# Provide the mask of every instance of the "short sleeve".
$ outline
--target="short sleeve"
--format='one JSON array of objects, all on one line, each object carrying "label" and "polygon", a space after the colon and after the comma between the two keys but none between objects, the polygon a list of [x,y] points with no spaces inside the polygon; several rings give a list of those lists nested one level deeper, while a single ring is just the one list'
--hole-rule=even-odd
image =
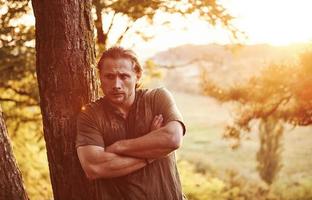
[{"label": "short sleeve", "polygon": [[102,132],[101,134],[100,129],[96,119],[96,114],[94,110],[91,106],[85,106],[87,107],[83,107],[82,111],[80,113],[77,118],[77,129],[76,144],[76,148],[80,146],[90,145],[94,145],[104,147],[104,142]]},{"label": "short sleeve", "polygon": [[185,134],[186,130],[185,124],[184,124],[182,115],[181,114],[177,107],[177,106],[172,95],[167,89],[163,88],[158,88],[155,94],[154,100],[153,101],[154,107],[154,111],[156,115],[161,114],[163,114],[162,115],[164,119],[164,123],[167,123],[171,121],[176,121],[180,122],[183,128],[183,135]]}]

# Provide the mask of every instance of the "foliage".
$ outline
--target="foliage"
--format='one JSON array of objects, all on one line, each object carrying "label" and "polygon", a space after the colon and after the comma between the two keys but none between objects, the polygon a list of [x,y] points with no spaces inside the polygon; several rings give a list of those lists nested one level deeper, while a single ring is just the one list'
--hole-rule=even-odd
[{"label": "foliage", "polygon": [[[283,157],[283,167],[268,190],[268,186],[261,180],[256,169],[257,163],[256,158],[256,154],[259,148],[259,135],[254,133],[248,134],[249,138],[245,140],[240,147],[234,151],[227,147],[228,143],[220,136],[228,117],[228,113],[226,109],[229,105],[222,105],[213,99],[204,96],[178,92],[174,92],[174,96],[187,125],[187,132],[184,138],[182,147],[177,152],[179,160],[178,166],[184,191],[188,197],[204,184],[209,182],[213,178],[223,181],[225,185],[232,184],[228,188],[235,187],[240,188],[241,194],[246,196],[245,199],[252,200],[262,199],[258,197],[270,192],[270,198],[277,200],[288,200],[311,199],[312,172],[310,168],[312,162],[311,151],[311,127],[305,127],[291,128],[291,126],[284,126],[284,132],[282,136],[283,146],[283,152],[281,152]],[[202,190],[202,193],[196,192],[196,197],[188,199],[202,199],[206,190]],[[199,185],[198,181],[204,179],[203,183]],[[218,119],[222,119],[221,123]]]},{"label": "foliage", "polygon": [[179,171],[181,175],[182,183],[184,192],[189,200],[204,200],[208,199],[221,200],[247,200],[251,199],[266,200],[277,200],[277,198],[271,198],[275,194],[270,193],[268,189],[264,186],[259,185],[251,182],[242,177],[234,171],[228,171],[225,178],[221,178],[215,175],[208,171],[204,173],[198,171],[196,166],[186,161],[181,161],[178,163],[179,167]]},{"label": "foliage", "polygon": [[35,90],[26,90],[29,89],[26,85],[22,85],[24,90],[18,90],[21,88],[13,86],[13,81],[21,81],[24,77],[34,76],[35,71],[34,60],[34,50],[33,45],[31,45],[34,41],[34,26],[27,26],[21,23],[20,21],[30,10],[28,6],[28,1],[19,1],[14,3],[9,3],[5,1],[0,1],[0,6],[3,13],[0,19],[0,24],[2,28],[0,30],[0,72],[1,87],[12,90],[20,95],[30,95],[35,101],[37,93],[36,95]]},{"label": "foliage", "polygon": [[20,1],[13,3],[2,1],[0,2],[1,10],[4,12],[0,20],[1,27],[0,34],[0,92],[0,101],[9,103],[4,107],[4,111],[10,124],[11,120],[18,122],[25,122],[34,121],[39,122],[40,118],[38,112],[36,116],[31,116],[23,115],[23,113],[16,109],[11,109],[15,106],[22,108],[30,108],[38,105],[39,100],[38,93],[36,86],[34,55],[34,48],[32,44],[34,41],[34,26],[26,26],[19,22],[30,10],[28,5],[28,1]]},{"label": "foliage", "polygon": [[312,49],[300,55],[299,62],[295,66],[283,64],[277,65],[272,65],[264,68],[260,75],[253,77],[248,81],[239,85],[238,84],[228,88],[224,88],[212,82],[205,70],[202,77],[202,85],[204,93],[215,98],[221,102],[226,102],[231,101],[236,103],[235,118],[233,124],[227,126],[224,136],[227,138],[231,138],[235,141],[233,148],[238,147],[242,133],[251,132],[252,121],[256,120],[260,120],[260,149],[257,155],[258,162],[258,169],[262,178],[270,185],[281,167],[280,160],[280,153],[281,145],[280,140],[283,132],[282,121],[293,125],[304,126],[312,124],[312,90],[310,86],[312,85]]},{"label": "foliage", "polygon": [[[148,34],[136,27],[136,24],[141,23],[144,21],[147,26],[154,24],[155,15],[160,12],[164,13],[177,14],[184,17],[193,14],[198,15],[198,18],[203,20],[214,26],[218,25],[222,26],[231,32],[232,38],[237,39],[243,33],[239,31],[232,25],[233,16],[230,15],[224,7],[215,0],[195,1],[191,0],[183,1],[172,0],[168,1],[156,0],[145,1],[107,0],[94,0],[93,3],[95,7],[96,20],[95,24],[97,32],[97,42],[100,46],[100,50],[108,47],[108,43],[115,44],[120,44],[128,33],[133,33],[145,41],[153,37],[153,34]],[[115,41],[109,41],[113,34],[116,38]],[[164,21],[162,25],[168,25],[171,21]],[[123,29],[117,33],[113,28]],[[125,24],[123,28],[121,28],[121,24]],[[120,20],[121,21],[116,21],[116,17]]]},{"label": "foliage", "polygon": [[26,16],[30,14],[29,0],[10,2],[0,0],[1,15],[0,20],[0,88],[0,101],[2,105],[13,146],[13,150],[24,178],[26,189],[30,199],[47,199],[52,196],[45,147],[42,130],[40,109],[39,108],[39,98],[35,70],[34,30],[33,26],[23,24],[22,21]]},{"label": "foliage", "polygon": [[153,60],[149,59],[150,60],[146,60],[144,64],[144,72],[142,80],[142,85],[145,87],[152,87],[153,89],[153,84],[157,86],[157,81],[162,80],[164,76],[164,71],[158,68],[158,67],[154,62]]},{"label": "foliage", "polygon": [[205,200],[209,199],[220,200],[249,200],[253,199],[262,200],[307,200],[312,198],[312,193],[310,189],[312,184],[312,181],[304,181],[297,183],[294,185],[274,185],[273,189],[271,189],[261,183],[247,179],[239,174],[235,171],[227,171],[226,174],[221,177],[214,172],[207,170],[204,173],[202,170],[198,170],[198,166],[184,160],[179,160],[178,165],[179,170],[183,187],[183,192],[185,193],[189,200]]},{"label": "foliage", "polygon": [[202,87],[205,94],[213,97],[222,102],[227,102],[231,101],[237,104],[236,112],[236,117],[233,125],[227,127],[227,131],[225,136],[236,138],[240,137],[240,130],[246,131],[250,131],[252,127],[250,127],[252,120],[257,119],[265,118],[269,116],[274,116],[282,121],[293,125],[304,126],[310,125],[312,122],[312,91],[311,87],[312,81],[312,49],[300,55],[299,60],[296,66],[283,64],[277,65],[271,65],[263,69],[260,75],[251,78],[245,83],[235,85],[231,87],[225,88],[216,84],[215,84],[204,70],[201,78],[202,82]]}]

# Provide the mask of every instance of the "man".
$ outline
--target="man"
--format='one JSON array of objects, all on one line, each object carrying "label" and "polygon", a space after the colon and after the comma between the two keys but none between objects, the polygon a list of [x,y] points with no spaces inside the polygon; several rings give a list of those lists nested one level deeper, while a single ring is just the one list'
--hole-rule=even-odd
[{"label": "man", "polygon": [[98,64],[98,68],[100,76],[101,87],[105,96],[97,101],[86,106],[82,110],[77,121],[77,132],[76,146],[79,159],[86,176],[91,179],[95,179],[97,194],[99,199],[126,200],[180,200],[184,198],[182,192],[175,157],[174,150],[180,147],[185,130],[182,118],[170,93],[164,88],[149,90],[137,89],[142,73],[142,68],[133,52],[119,47],[113,47],[104,52]]}]

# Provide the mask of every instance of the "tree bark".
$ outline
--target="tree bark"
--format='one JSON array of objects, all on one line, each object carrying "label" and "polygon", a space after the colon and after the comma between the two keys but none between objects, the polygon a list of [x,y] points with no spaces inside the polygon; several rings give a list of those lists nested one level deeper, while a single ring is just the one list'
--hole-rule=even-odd
[{"label": "tree bark", "polygon": [[92,184],[87,180],[81,168],[76,152],[74,144],[76,135],[76,117],[82,106],[83,105],[93,100],[97,97],[97,85],[95,79],[95,51],[93,37],[93,26],[91,14],[91,0],[70,1],[64,0],[56,0],[52,1],[44,0],[33,0],[32,3],[36,21],[36,67],[40,98],[40,104],[43,121],[44,136],[46,144],[53,194],[55,200],[67,200],[96,199]]},{"label": "tree bark", "polygon": [[27,200],[28,198],[23,185],[22,177],[13,154],[12,149],[3,117],[2,112],[1,105],[0,107],[0,199],[11,200]]}]

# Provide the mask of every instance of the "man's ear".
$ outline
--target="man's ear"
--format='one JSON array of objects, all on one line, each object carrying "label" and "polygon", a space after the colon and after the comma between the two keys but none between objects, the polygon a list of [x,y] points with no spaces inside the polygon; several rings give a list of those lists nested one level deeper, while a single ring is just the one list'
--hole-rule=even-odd
[{"label": "man's ear", "polygon": [[136,73],[137,79],[138,82],[141,78],[142,76],[142,71]]}]

